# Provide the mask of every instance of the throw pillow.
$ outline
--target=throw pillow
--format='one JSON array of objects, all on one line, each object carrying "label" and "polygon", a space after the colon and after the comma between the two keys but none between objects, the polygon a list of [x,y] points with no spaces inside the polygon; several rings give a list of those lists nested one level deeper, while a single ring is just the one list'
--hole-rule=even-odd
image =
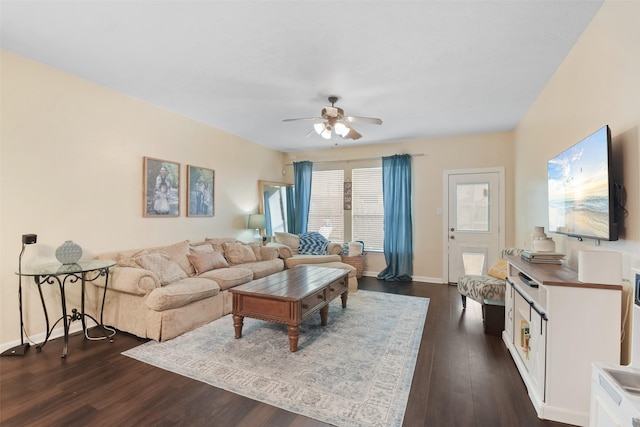
[{"label": "throw pillow", "polygon": [[192,264],[195,269],[196,274],[201,274],[207,271],[219,268],[224,268],[229,267],[229,265],[221,253],[213,251],[209,252],[197,252],[192,254],[186,255]]},{"label": "throw pillow", "polygon": [[323,236],[318,232],[308,232],[300,235],[300,245],[298,251],[299,254],[316,255],[323,255],[327,254],[327,248],[329,241]]},{"label": "throw pillow", "polygon": [[237,243],[238,241],[234,238],[210,238],[208,237],[204,239],[207,243],[211,244],[215,251],[219,252],[225,255],[224,248],[224,243]]},{"label": "throw pillow", "polygon": [[158,277],[162,286],[188,277],[186,273],[177,262],[173,261],[168,255],[160,253],[153,253],[141,256],[138,260],[139,265],[143,268],[154,272]]},{"label": "throw pillow", "polygon": [[488,271],[487,275],[500,279],[505,280],[507,275],[507,261],[503,259],[497,259],[492,267]]},{"label": "throw pillow", "polygon": [[190,253],[194,254],[192,253],[199,252],[197,253],[204,252],[209,253],[214,252],[213,246],[208,242],[199,242],[197,243],[191,243],[190,246]]},{"label": "throw pillow", "polygon": [[262,245],[261,243],[253,242],[247,244],[252,250],[253,251],[257,261],[262,261],[261,249]]},{"label": "throw pillow", "polygon": [[149,250],[150,253],[161,253],[169,256],[171,260],[177,262],[182,269],[189,275],[194,275],[194,270],[186,255],[189,254],[189,241],[185,240],[174,244]]},{"label": "throw pillow", "polygon": [[252,262],[256,262],[257,259],[253,250],[250,246],[240,243],[223,243],[225,257],[230,265],[235,265]]}]

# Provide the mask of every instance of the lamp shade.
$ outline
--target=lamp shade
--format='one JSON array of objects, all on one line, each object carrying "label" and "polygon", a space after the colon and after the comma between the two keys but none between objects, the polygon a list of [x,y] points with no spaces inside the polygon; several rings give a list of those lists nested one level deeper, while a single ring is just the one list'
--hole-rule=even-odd
[{"label": "lamp shade", "polygon": [[265,215],[261,214],[251,214],[250,216],[249,214],[248,225],[247,229],[264,229],[266,221],[265,220]]}]

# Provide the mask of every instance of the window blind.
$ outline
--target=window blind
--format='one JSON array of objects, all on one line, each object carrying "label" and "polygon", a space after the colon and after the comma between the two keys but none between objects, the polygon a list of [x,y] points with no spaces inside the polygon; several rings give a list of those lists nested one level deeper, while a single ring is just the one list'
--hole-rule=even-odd
[{"label": "window blind", "polygon": [[308,222],[308,231],[318,231],[326,237],[329,235],[328,240],[336,242],[344,242],[344,236],[343,184],[344,180],[344,170],[324,170],[322,171],[313,171],[312,179],[311,198]]},{"label": "window blind", "polygon": [[372,168],[354,168],[352,171],[352,240],[363,240],[366,250],[382,251],[384,240],[384,215],[382,185],[382,167],[374,167]]}]

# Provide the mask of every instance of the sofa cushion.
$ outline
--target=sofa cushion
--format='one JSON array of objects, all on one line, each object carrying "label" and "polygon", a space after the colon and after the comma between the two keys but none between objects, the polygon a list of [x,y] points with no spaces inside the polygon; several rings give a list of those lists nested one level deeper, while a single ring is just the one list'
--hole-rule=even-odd
[{"label": "sofa cushion", "polygon": [[204,272],[212,270],[218,268],[223,268],[230,267],[226,260],[221,253],[212,250],[211,252],[197,252],[192,254],[188,254],[187,256],[194,268],[196,274],[201,274]]},{"label": "sofa cushion", "polygon": [[157,311],[163,311],[184,306],[192,302],[211,297],[220,294],[220,287],[215,281],[201,278],[186,278],[181,280],[153,290],[146,300],[146,305],[151,309]]},{"label": "sofa cushion", "polygon": [[327,254],[327,247],[330,241],[318,232],[308,232],[300,235],[300,243],[298,251],[298,254],[305,255],[323,255]]},{"label": "sofa cushion", "polygon": [[253,248],[248,244],[240,243],[223,243],[225,257],[230,265],[235,265],[259,261]]},{"label": "sofa cushion", "polygon": [[259,261],[251,263],[247,263],[236,266],[232,266],[231,268],[243,268],[251,270],[253,274],[253,280],[259,279],[278,272],[282,271],[284,268],[284,260],[277,258],[271,260]]},{"label": "sofa cushion", "polygon": [[261,255],[260,257],[262,261],[266,261],[276,259],[279,257],[279,252],[278,248],[274,247],[266,246],[260,246],[259,250]]},{"label": "sofa cushion", "polygon": [[341,262],[341,255],[295,255],[285,260],[285,264],[287,268],[292,268],[298,265],[303,264],[321,264],[331,262]]},{"label": "sofa cushion", "polygon": [[300,241],[300,237],[294,234],[282,232],[275,232],[276,243],[279,243],[288,246],[294,254],[298,253]]},{"label": "sofa cushion", "polygon": [[249,269],[239,266],[234,268],[224,268],[208,271],[198,276],[201,278],[213,279],[219,285],[221,290],[225,290],[251,281],[253,277],[253,272]]},{"label": "sofa cushion", "polygon": [[149,253],[138,258],[138,262],[140,266],[155,273],[163,286],[187,277],[186,273],[177,262],[173,261],[168,255],[160,253]]}]

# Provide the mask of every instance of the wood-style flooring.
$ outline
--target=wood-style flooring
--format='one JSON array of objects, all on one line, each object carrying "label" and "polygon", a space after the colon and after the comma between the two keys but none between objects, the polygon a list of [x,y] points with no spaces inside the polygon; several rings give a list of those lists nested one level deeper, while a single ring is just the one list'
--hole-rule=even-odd
[{"label": "wood-style flooring", "polygon": [[[61,360],[62,338],[52,340],[38,354],[33,346],[24,357],[0,357],[0,423],[3,427],[20,426],[177,426],[312,427],[328,426],[327,424],[231,393],[154,367],[121,355],[124,351],[145,341],[119,331],[113,343],[85,340],[80,333],[70,337],[68,358]],[[538,419],[514,363],[500,338],[484,334],[479,304],[469,300],[466,312],[462,311],[460,297],[454,286],[414,282],[402,283],[380,281],[366,277],[359,280],[361,289],[431,298],[404,420],[404,427],[433,426],[507,426],[559,426],[563,424]]]}]

